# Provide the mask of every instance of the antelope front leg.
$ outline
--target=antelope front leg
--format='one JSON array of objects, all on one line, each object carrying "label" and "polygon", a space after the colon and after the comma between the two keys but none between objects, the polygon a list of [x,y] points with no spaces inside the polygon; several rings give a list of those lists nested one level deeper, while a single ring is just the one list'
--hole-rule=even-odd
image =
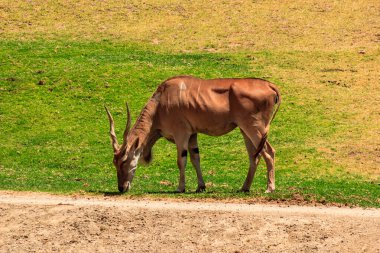
[{"label": "antelope front leg", "polygon": [[179,179],[179,185],[177,189],[177,192],[181,193],[185,192],[185,171],[187,160],[187,151],[188,143],[188,139],[187,137],[186,141],[176,141],[177,149],[177,163],[179,170],[180,174]]},{"label": "antelope front leg", "polygon": [[206,187],[203,179],[202,172],[200,166],[200,158],[198,146],[197,141],[197,135],[195,134],[190,137],[190,138],[188,147],[190,151],[190,158],[193,165],[196,170],[197,177],[198,181],[198,186],[196,192],[199,193],[205,191]]},{"label": "antelope front leg", "polygon": [[183,193],[185,192],[185,171],[187,159],[187,150],[178,150],[177,163],[179,170],[180,174],[179,179],[179,184],[176,192]]}]

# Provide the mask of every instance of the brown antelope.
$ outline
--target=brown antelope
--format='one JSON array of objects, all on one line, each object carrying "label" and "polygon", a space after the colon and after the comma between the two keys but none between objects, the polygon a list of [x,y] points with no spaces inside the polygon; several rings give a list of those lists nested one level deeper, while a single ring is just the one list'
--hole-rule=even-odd
[{"label": "brown antelope", "polygon": [[[249,158],[250,164],[247,176],[241,190],[249,192],[260,157],[264,158],[267,168],[267,192],[272,192],[275,188],[274,167],[275,151],[267,140],[269,126],[275,115],[281,102],[281,98],[278,90],[275,85],[265,80],[251,78],[237,79],[239,78],[205,80],[189,76],[177,76],[164,81],[157,89],[142,110],[134,126],[130,130],[131,122],[130,112],[127,103],[127,122],[123,137],[123,143],[119,146],[115,132],[113,119],[108,109],[106,108],[110,124],[110,134],[114,155],[113,162],[117,170],[118,188],[121,193],[129,190],[140,158],[147,164],[152,160],[152,147],[159,138],[164,137],[177,145],[177,164],[180,171],[178,192],[185,192],[185,167],[189,150],[191,161],[196,170],[198,185],[196,192],[205,191],[205,184],[201,173],[199,151],[197,141],[197,133],[201,133],[214,136],[221,136],[239,127],[244,139]],[[276,110],[274,110],[275,104],[278,104]]]}]

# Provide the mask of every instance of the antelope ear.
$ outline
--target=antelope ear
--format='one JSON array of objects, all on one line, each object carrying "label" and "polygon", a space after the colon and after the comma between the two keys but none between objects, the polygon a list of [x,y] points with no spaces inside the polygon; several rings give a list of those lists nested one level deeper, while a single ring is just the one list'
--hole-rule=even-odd
[{"label": "antelope ear", "polygon": [[138,149],[139,145],[139,138],[136,138],[133,144],[132,145],[131,151],[132,149],[134,152]]},{"label": "antelope ear", "polygon": [[139,146],[140,142],[138,138],[134,141],[134,142],[130,150],[134,157],[139,156],[140,156],[140,155],[142,152],[142,148],[143,147]]}]

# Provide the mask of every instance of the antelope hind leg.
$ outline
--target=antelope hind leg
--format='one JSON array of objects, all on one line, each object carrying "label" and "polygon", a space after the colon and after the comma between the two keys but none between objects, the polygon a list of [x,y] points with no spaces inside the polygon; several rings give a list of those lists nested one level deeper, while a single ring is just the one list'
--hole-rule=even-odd
[{"label": "antelope hind leg", "polygon": [[275,149],[271,146],[269,142],[267,141],[261,154],[263,157],[265,161],[267,168],[267,188],[266,193],[270,193],[274,191],[275,189]]},{"label": "antelope hind leg", "polygon": [[243,185],[240,191],[245,192],[249,192],[250,190],[257,167],[258,164],[260,159],[260,155],[259,155],[254,159],[253,155],[255,148],[252,142],[248,136],[240,129],[242,134],[243,135],[249,159],[249,167],[247,176]]}]

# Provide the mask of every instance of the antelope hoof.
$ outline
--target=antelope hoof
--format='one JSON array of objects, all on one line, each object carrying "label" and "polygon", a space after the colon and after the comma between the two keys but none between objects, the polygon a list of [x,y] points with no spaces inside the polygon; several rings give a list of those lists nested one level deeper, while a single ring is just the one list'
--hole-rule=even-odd
[{"label": "antelope hoof", "polygon": [[275,189],[273,188],[269,188],[264,192],[267,193],[271,193],[275,191]]},{"label": "antelope hoof", "polygon": [[206,190],[206,186],[198,186],[197,191],[196,189],[196,193],[200,193],[205,191]]},{"label": "antelope hoof", "polygon": [[183,189],[178,188],[176,191],[176,193],[185,193],[185,188]]},{"label": "antelope hoof", "polygon": [[238,190],[238,192],[247,193],[251,192],[250,191],[250,189],[246,189],[242,188],[243,189]]}]

